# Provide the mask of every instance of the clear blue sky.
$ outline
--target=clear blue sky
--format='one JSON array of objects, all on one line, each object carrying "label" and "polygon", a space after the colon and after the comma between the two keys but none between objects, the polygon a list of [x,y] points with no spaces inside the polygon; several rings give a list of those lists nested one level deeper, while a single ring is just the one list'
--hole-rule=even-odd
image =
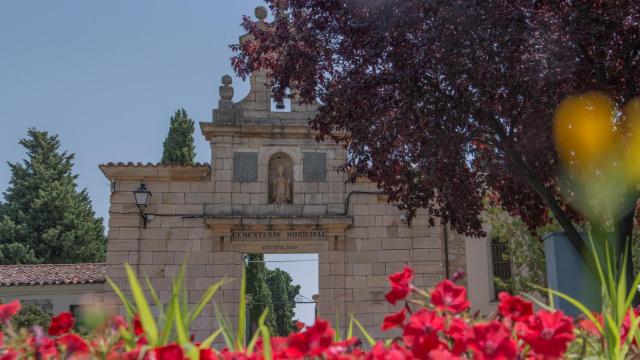
[{"label": "clear blue sky", "polygon": [[[183,106],[196,122],[211,120],[211,110],[216,107],[221,76],[228,73],[234,77],[235,100],[241,99],[248,91],[248,85],[234,76],[229,59],[233,55],[228,45],[236,42],[242,33],[240,25],[243,15],[253,15],[254,8],[263,2],[256,0],[207,0],[179,1],[153,0],[141,1],[121,0],[99,1],[76,0],[36,1],[29,0],[0,1],[0,192],[6,189],[10,176],[6,161],[15,162],[23,158],[25,153],[18,143],[30,126],[59,135],[63,148],[76,154],[75,171],[79,176],[78,183],[81,188],[87,188],[98,216],[108,218],[109,185],[98,169],[98,164],[113,161],[159,162],[170,115],[178,108]],[[197,161],[210,162],[210,149],[196,128],[196,143]],[[306,282],[311,280],[312,274],[291,274]],[[310,288],[305,294],[310,295],[315,291]]]}]

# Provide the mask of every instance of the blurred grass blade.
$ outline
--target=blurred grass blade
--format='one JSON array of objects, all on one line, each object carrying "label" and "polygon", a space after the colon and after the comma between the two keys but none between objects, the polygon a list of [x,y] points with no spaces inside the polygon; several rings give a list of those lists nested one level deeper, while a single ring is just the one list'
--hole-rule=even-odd
[{"label": "blurred grass blade", "polygon": [[173,296],[172,298],[167,306],[164,326],[162,332],[160,336],[160,344],[166,344],[170,342],[173,331],[174,322],[176,311],[175,304],[174,306]]},{"label": "blurred grass blade", "polygon": [[245,343],[246,323],[246,269],[244,266],[242,270],[240,289],[240,294],[238,314],[238,323],[236,340],[238,349],[243,347]]},{"label": "blurred grass blade", "polygon": [[156,308],[157,308],[161,315],[164,315],[164,308],[157,293],[145,271],[143,271],[143,275],[150,295],[155,304]]},{"label": "blurred grass blade", "polygon": [[248,354],[252,354],[254,350],[255,344],[256,346],[257,341],[260,336],[260,331],[256,331],[252,336],[247,346],[246,350]]},{"label": "blurred grass blade", "polygon": [[334,338],[334,342],[338,342],[342,340],[341,337],[340,327],[339,312],[336,312],[335,317],[335,327]]},{"label": "blurred grass blade", "polygon": [[219,335],[223,332],[223,328],[221,327],[203,341],[200,345],[200,347],[201,349],[210,348],[212,344]]},{"label": "blurred grass blade", "polygon": [[136,314],[136,310],[126,297],[124,295],[119,287],[108,277],[106,277],[106,279],[108,283],[112,288],[117,295],[118,296],[125,307],[127,314],[129,318],[133,318]]},{"label": "blurred grass blade", "polygon": [[157,345],[158,335],[156,324],[154,318],[142,289],[132,268],[127,264],[125,264],[126,271],[134,300],[139,313],[141,322],[149,344]]},{"label": "blurred grass blade", "polygon": [[222,331],[222,334],[226,344],[227,348],[231,350],[235,350],[235,341],[233,337],[233,333],[229,327],[227,322],[222,313],[215,302],[213,303],[219,327]]},{"label": "blurred grass blade", "polygon": [[[534,296],[528,293],[523,293],[522,296],[528,300],[532,302],[541,308],[548,311],[553,311],[554,309],[552,306],[548,305]],[[553,297],[553,295],[550,296]]]},{"label": "blurred grass blade", "polygon": [[350,318],[352,319],[360,330],[363,335],[367,341],[370,346],[374,346],[376,342],[368,333],[361,323],[354,317]]},{"label": "blurred grass blade", "polygon": [[222,280],[208,288],[201,298],[199,302],[193,310],[189,314],[189,323],[193,322],[199,315],[202,311],[206,305],[211,300],[218,290],[223,284],[224,280]]},{"label": "blurred grass blade", "polygon": [[263,356],[265,360],[272,360],[273,358],[271,343],[270,338],[270,332],[268,328],[265,324],[265,321],[269,310],[265,310],[262,314],[259,319],[259,331],[262,335],[263,345]]},{"label": "blurred grass blade", "polygon": [[185,328],[183,320],[183,317],[178,298],[177,294],[173,294],[172,299],[173,303],[176,310],[175,313],[175,320],[177,337],[179,345],[184,345],[190,342],[187,333],[185,332]]},{"label": "blurred grass blade", "polygon": [[354,320],[353,314],[351,314],[351,318],[349,323],[348,332],[347,330],[346,340],[351,339],[353,336],[353,322],[354,324],[353,318]]},{"label": "blurred grass blade", "polygon": [[604,333],[602,327],[593,314],[585,305],[581,303],[577,300],[571,297],[560,292],[550,288],[546,288],[536,285],[532,285],[533,287],[543,291],[548,291],[552,294],[557,296],[565,300],[570,303],[584,314],[588,319],[594,323],[600,333]]}]

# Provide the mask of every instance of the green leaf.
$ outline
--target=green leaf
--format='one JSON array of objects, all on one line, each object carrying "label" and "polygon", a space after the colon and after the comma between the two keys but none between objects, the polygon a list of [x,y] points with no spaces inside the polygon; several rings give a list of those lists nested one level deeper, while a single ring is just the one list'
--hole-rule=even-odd
[{"label": "green leaf", "polygon": [[603,329],[599,322],[593,315],[591,311],[583,304],[577,300],[567,295],[553,289],[541,287],[542,286],[533,285],[534,287],[544,291],[548,291],[554,295],[558,296],[570,303],[582,312],[588,319],[592,321],[597,328],[600,333],[603,333]]},{"label": "green leaf", "polygon": [[219,335],[223,332],[223,328],[221,327],[208,337],[200,344],[200,348],[203,349],[210,348],[212,344]]},{"label": "green leaf", "polygon": [[106,280],[120,299],[123,304],[125,307],[127,314],[129,318],[133,318],[134,317],[136,312],[134,307],[124,295],[120,288],[108,277],[106,277]]},{"label": "green leaf", "polygon": [[143,270],[143,275],[150,295],[161,315],[164,315],[164,308],[156,291],[151,282],[151,281],[147,275]]},{"label": "green leaf", "polygon": [[[552,311],[555,309],[551,306],[546,304],[540,300],[536,297],[528,293],[523,293],[522,296],[535,304],[541,308],[548,311]],[[552,294],[550,297],[553,298]]]},{"label": "green leaf", "polygon": [[182,310],[181,311],[179,301],[177,296],[173,296],[172,299],[175,310],[176,308],[175,315],[175,320],[177,337],[179,345],[184,345],[190,342],[184,326]]},{"label": "green leaf", "polygon": [[189,323],[193,322],[199,315],[206,305],[213,297],[216,293],[218,289],[222,286],[224,280],[209,287],[205,293],[204,293],[196,307],[189,313]]},{"label": "green leaf", "polygon": [[259,320],[259,330],[262,335],[263,343],[263,355],[265,360],[272,360],[273,358],[270,337],[270,332],[268,328],[265,324],[265,320],[267,316],[268,310],[265,310],[261,316]]},{"label": "green leaf", "polygon": [[160,344],[164,345],[169,343],[171,339],[171,334],[172,336],[176,312],[176,308],[174,304],[174,295],[172,292],[172,297],[170,300],[166,310],[165,321],[160,340]]},{"label": "green leaf", "polygon": [[354,317],[352,316],[351,318],[355,323],[360,330],[363,335],[367,341],[370,346],[374,346],[376,342],[368,333],[361,323]]},{"label": "green leaf", "polygon": [[352,313],[351,318],[349,324],[349,325],[346,338],[347,340],[352,338],[353,336],[353,325],[354,321],[353,320],[354,318]]},{"label": "green leaf", "polygon": [[243,268],[241,277],[240,292],[239,306],[238,313],[238,323],[236,340],[238,349],[243,347],[245,343],[246,321],[246,272],[245,268]]},{"label": "green leaf", "polygon": [[255,346],[260,335],[260,331],[256,331],[252,336],[247,346],[247,350],[246,350],[248,354],[252,354]]},{"label": "green leaf", "polygon": [[231,350],[235,350],[235,340],[232,332],[228,325],[229,322],[227,321],[215,302],[213,302],[217,320],[219,325],[219,326],[223,331],[222,333],[227,347]]},{"label": "green leaf", "polygon": [[127,264],[125,264],[128,279],[137,309],[139,312],[141,322],[149,344],[157,345],[158,335],[156,324],[154,318],[139,282],[138,281],[136,275],[131,267]]},{"label": "green leaf", "polygon": [[335,323],[334,342],[338,342],[342,340],[341,338],[340,327],[339,313],[337,312],[336,311],[335,318],[336,318]]}]

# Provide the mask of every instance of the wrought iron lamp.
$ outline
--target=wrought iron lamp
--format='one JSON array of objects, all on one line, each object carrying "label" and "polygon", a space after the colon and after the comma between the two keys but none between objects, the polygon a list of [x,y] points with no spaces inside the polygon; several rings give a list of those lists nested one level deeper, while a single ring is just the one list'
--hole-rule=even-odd
[{"label": "wrought iron lamp", "polygon": [[147,223],[149,219],[149,215],[144,212],[148,205],[152,194],[147,188],[143,181],[138,188],[133,192],[135,197],[136,204],[140,211],[140,216],[142,220],[143,224],[143,228],[147,228]]}]

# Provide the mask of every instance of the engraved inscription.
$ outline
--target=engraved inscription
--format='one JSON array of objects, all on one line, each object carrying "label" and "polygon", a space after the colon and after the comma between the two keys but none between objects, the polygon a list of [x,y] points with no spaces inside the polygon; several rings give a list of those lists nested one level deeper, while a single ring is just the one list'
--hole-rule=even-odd
[{"label": "engraved inscription", "polygon": [[259,241],[264,240],[300,241],[311,240],[326,240],[327,238],[324,230],[277,230],[273,231],[234,231],[232,234],[232,240],[243,240],[248,241],[255,240]]}]

